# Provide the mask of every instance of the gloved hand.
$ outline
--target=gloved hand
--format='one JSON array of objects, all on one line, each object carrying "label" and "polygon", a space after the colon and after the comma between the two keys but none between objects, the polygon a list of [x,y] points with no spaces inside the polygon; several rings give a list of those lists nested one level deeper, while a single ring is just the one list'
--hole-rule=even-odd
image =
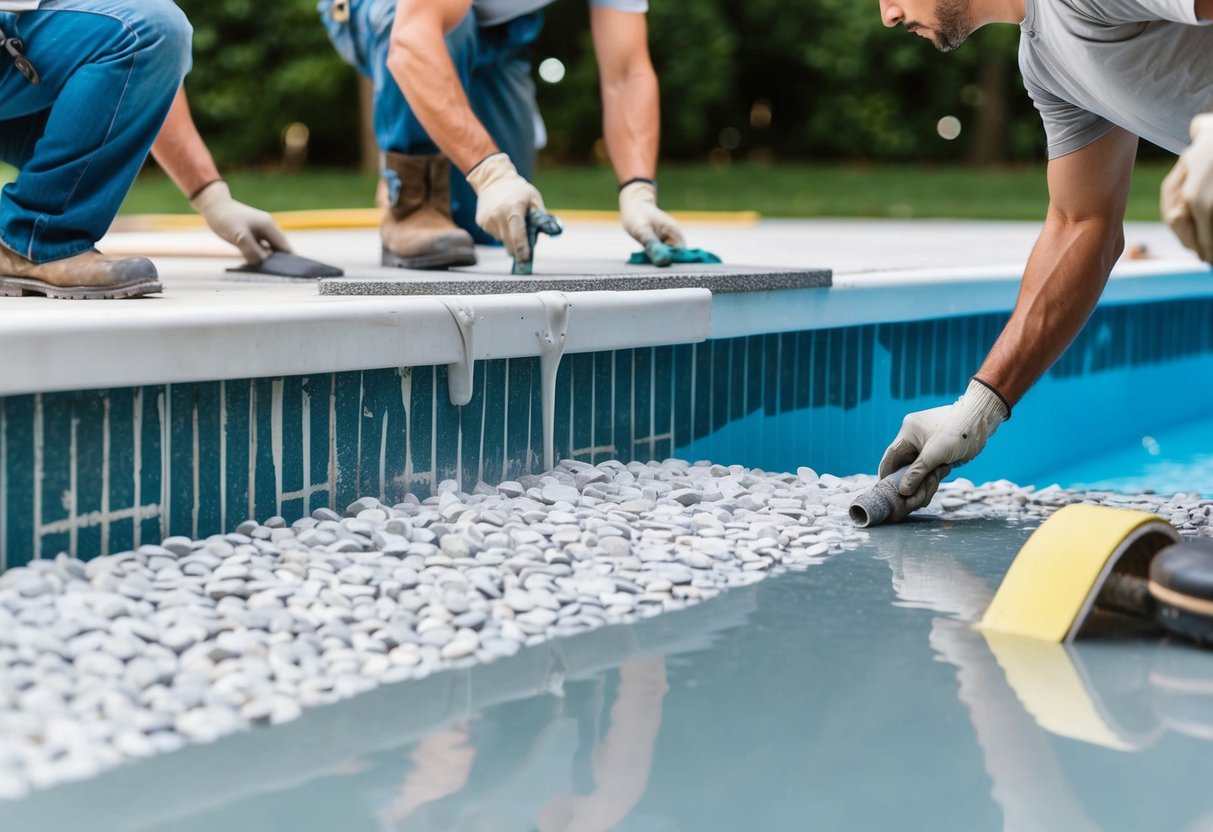
[{"label": "gloved hand", "polygon": [[524,263],[529,262],[533,256],[527,235],[526,218],[529,211],[535,209],[546,212],[541,194],[535,187],[519,174],[507,155],[501,152],[488,156],[467,173],[466,179],[478,195],[476,222],[487,232],[500,240],[514,259]]},{"label": "gloved hand", "polygon": [[650,245],[654,243],[685,248],[685,238],[681,230],[672,217],[657,207],[655,185],[647,181],[632,181],[620,190],[619,202],[622,225],[629,235],[645,246],[654,265],[661,266],[669,265],[671,261],[660,246]]},{"label": "gloved hand", "polygon": [[1195,116],[1190,125],[1192,143],[1180,156],[1174,168],[1164,181],[1161,188],[1161,209],[1163,218],[1185,246],[1194,251],[1205,261],[1213,264],[1213,113]]},{"label": "gloved hand", "polygon": [[277,227],[269,213],[244,204],[232,198],[229,187],[223,180],[218,180],[204,187],[189,203],[204,219],[212,231],[220,237],[240,249],[248,264],[257,266],[275,251],[290,252],[291,248],[284,233]]},{"label": "gloved hand", "polygon": [[[920,507],[930,501],[946,471],[938,476],[927,476],[944,466],[957,467],[975,457],[984,447],[988,439],[1010,414],[1002,398],[989,387],[973,379],[964,394],[953,404],[909,414],[904,418],[900,432],[886,451],[880,463],[878,475],[882,479],[906,465],[910,466],[898,484],[898,493],[908,498],[913,496]],[[931,493],[917,494],[920,488],[924,488]]]}]

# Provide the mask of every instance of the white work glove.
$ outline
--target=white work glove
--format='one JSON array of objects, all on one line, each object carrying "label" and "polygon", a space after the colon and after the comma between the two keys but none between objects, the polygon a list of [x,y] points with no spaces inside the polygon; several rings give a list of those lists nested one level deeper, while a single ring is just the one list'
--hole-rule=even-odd
[{"label": "white work glove", "polygon": [[532,258],[526,227],[526,218],[529,211],[535,209],[546,211],[541,194],[535,187],[519,174],[507,155],[501,152],[486,157],[465,176],[477,195],[478,201],[475,220],[484,230],[501,241],[516,261],[529,262]]},{"label": "white work glove", "polygon": [[[1002,398],[989,387],[974,379],[970,383],[965,393],[953,404],[909,414],[904,418],[900,432],[884,454],[877,474],[882,479],[903,467],[910,466],[899,483],[898,490],[903,497],[915,497],[920,507],[929,502],[946,471],[937,476],[930,476],[937,470],[948,466],[957,467],[974,458],[984,447],[988,439],[1011,414]],[[920,488],[925,488],[924,494],[916,494]]]},{"label": "white work glove", "polygon": [[1192,142],[1180,156],[1174,167],[1161,186],[1161,209],[1163,218],[1184,245],[1198,254],[1202,260],[1213,264],[1213,113],[1196,116],[1191,122],[1190,131]]},{"label": "white work glove", "polygon": [[649,181],[633,181],[623,187],[619,193],[619,203],[622,226],[629,234],[643,246],[655,241],[671,246],[685,247],[685,238],[680,228],[671,216],[657,207],[656,186]]},{"label": "white work glove", "polygon": [[239,248],[248,264],[257,266],[275,251],[290,252],[291,248],[284,233],[277,227],[269,213],[249,206],[233,199],[226,181],[216,180],[205,187],[190,200],[190,204],[204,219],[212,231],[221,238]]}]

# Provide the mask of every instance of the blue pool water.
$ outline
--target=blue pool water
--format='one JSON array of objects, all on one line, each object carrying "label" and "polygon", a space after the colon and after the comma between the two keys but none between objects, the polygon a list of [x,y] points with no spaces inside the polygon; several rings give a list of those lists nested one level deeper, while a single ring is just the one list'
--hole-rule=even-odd
[{"label": "blue pool water", "polygon": [[1213,498],[1213,418],[1164,429],[1143,435],[1140,440],[1106,454],[1061,468],[1037,479],[1037,484],[1042,486],[1055,482],[1065,487],[1103,489],[1129,493],[1140,493],[1148,490],[1161,494],[1196,492]]},{"label": "blue pool water", "polygon": [[0,829],[311,831],[516,830],[881,830],[1123,830],[1204,828],[1213,816],[1213,686],[1213,660],[1208,653],[1151,640],[1087,644],[1071,650],[1046,644],[1042,663],[1071,681],[1042,700],[968,622],[984,605],[1031,528],[1000,519],[948,522],[925,520],[875,530],[868,545],[801,573],[785,574],[681,612],[532,647],[508,660],[379,689],[276,728],[256,730],[36,795],[17,804],[0,805]]}]

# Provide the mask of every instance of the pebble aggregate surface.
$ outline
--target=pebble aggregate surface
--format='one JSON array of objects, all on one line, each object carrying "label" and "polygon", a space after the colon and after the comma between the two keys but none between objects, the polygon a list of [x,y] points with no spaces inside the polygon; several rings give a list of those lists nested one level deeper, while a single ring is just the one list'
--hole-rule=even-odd
[{"label": "pebble aggregate surface", "polygon": [[[803,468],[792,474],[666,459],[661,463],[563,462],[546,474],[462,492],[453,480],[441,483],[433,496],[388,506],[366,497],[339,513],[325,508],[289,525],[280,517],[244,522],[232,533],[197,540],[181,537],[84,562],[64,554],[0,574],[0,800],[97,774],[122,763],[206,742],[259,723],[279,724],[299,717],[306,709],[343,700],[375,687],[509,656],[540,641],[676,610],[787,569],[799,569],[866,542],[870,534],[851,525],[846,510],[856,495],[874,484],[872,476],[837,477]],[[955,518],[995,516],[1038,521],[1068,502],[1092,502],[1157,512],[1188,536],[1213,536],[1213,501],[1193,495],[1136,495],[1025,488],[1003,481],[977,486],[963,479],[944,484],[928,512]]]}]

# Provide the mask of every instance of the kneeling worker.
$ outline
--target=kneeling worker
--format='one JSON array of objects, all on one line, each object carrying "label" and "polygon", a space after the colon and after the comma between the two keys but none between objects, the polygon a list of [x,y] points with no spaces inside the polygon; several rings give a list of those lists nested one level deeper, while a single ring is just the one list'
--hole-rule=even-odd
[{"label": "kneeling worker", "polygon": [[[947,471],[974,458],[1017,403],[1079,333],[1098,301],[1110,273],[1124,246],[1123,223],[1139,136],[1179,154],[1189,143],[1190,131],[1197,139],[1181,163],[1206,178],[1203,205],[1204,225],[1188,225],[1191,242],[1205,246],[1201,255],[1213,260],[1213,229],[1208,225],[1213,189],[1210,113],[1213,109],[1213,25],[1213,0],[880,0],[885,26],[901,25],[947,52],[959,46],[974,30],[988,23],[1016,23],[1021,29],[1019,60],[1025,84],[1043,120],[1048,143],[1049,205],[1044,228],[1029,259],[1012,316],[966,391],[955,404],[910,414],[879,465],[882,478],[908,465],[898,489],[912,508],[924,506]],[[1179,185],[1174,216],[1183,217],[1182,197],[1200,190]]]},{"label": "kneeling worker", "polygon": [[[382,172],[388,186],[388,206],[381,226],[384,264],[413,268],[444,268],[475,263],[473,239],[485,242],[481,229],[500,240],[517,261],[531,260],[525,220],[530,208],[544,209],[541,195],[530,182],[539,121],[528,49],[542,26],[541,10],[549,0],[323,0],[319,6],[337,51],[374,81],[374,129],[384,159]],[[593,39],[599,66],[606,146],[620,185],[619,202],[624,227],[638,242],[684,246],[682,231],[657,205],[655,175],[659,138],[659,93],[647,45],[646,0],[590,0]],[[467,177],[450,171],[450,162]]]}]

